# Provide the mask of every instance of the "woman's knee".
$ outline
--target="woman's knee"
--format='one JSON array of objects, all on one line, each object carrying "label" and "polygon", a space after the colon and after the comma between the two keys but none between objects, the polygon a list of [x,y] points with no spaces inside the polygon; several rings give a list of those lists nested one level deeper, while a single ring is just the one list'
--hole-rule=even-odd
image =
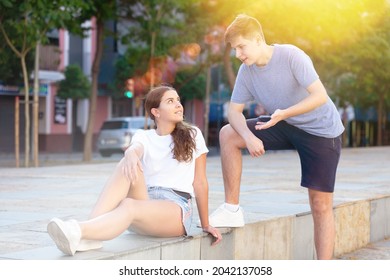
[{"label": "woman's knee", "polygon": [[120,207],[121,206],[125,208],[129,211],[134,211],[136,202],[136,200],[132,198],[126,197],[128,198],[124,198],[120,203]]}]

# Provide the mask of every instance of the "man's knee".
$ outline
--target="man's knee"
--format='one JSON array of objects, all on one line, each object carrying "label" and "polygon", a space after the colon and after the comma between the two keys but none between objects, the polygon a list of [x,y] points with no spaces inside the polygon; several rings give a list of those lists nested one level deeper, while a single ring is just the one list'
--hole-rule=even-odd
[{"label": "man's knee", "polygon": [[331,193],[327,193],[316,191],[315,192],[311,192],[310,197],[310,201],[311,207],[313,214],[325,214],[333,211],[333,197]]},{"label": "man's knee", "polygon": [[231,129],[231,128],[230,124],[227,124],[221,128],[219,134],[219,139],[221,140],[225,140],[230,132],[229,133],[229,129]]},{"label": "man's knee", "polygon": [[240,136],[239,135],[232,127],[230,124],[224,125],[221,129],[219,133],[219,137],[220,141],[221,144],[232,143],[236,140],[238,140]]}]

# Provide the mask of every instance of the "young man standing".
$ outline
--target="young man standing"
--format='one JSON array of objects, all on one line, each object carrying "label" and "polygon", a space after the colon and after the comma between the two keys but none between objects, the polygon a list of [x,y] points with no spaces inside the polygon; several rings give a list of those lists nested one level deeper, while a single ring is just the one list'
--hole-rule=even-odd
[{"label": "young man standing", "polygon": [[[302,50],[292,45],[268,45],[265,40],[261,25],[255,18],[240,14],[230,25],[225,32],[225,43],[230,44],[236,53],[236,57],[242,61],[233,91],[228,112],[229,123],[220,130],[220,140],[222,168],[225,191],[225,202],[210,217],[210,224],[215,227],[244,227],[244,218],[239,203],[240,184],[242,171],[242,158],[241,149],[246,148],[252,157],[259,157],[269,150],[296,149],[299,155],[301,164],[301,186],[308,188],[309,200],[314,222],[314,234],[317,259],[331,259],[333,255],[335,232],[333,209],[333,194],[337,167],[341,149],[341,135],[344,129],[337,109],[329,97],[310,59]],[[246,103],[253,100],[262,104],[271,115],[270,120],[265,122],[257,119],[245,119],[243,112]]]}]

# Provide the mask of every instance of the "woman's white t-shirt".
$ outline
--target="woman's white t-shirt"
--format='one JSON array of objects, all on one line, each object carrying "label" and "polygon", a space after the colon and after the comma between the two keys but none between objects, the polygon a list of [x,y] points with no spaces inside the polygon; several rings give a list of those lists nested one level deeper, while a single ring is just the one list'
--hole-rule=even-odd
[{"label": "woman's white t-shirt", "polygon": [[144,175],[147,186],[159,186],[173,189],[189,193],[193,195],[193,185],[195,169],[195,159],[201,155],[209,151],[205,143],[202,133],[199,128],[194,126],[196,133],[195,139],[196,141],[196,148],[193,153],[193,158],[191,162],[180,162],[173,158],[172,148],[173,146],[173,140],[171,134],[162,136],[157,134],[155,129],[147,130],[140,130],[135,133],[132,139],[132,143],[138,143],[142,145],[145,150],[141,159],[144,171]]}]

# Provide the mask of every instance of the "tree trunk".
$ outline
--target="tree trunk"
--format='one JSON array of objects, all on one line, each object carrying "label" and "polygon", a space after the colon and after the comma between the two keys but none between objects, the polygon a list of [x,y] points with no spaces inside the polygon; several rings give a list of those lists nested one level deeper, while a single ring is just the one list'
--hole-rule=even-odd
[{"label": "tree trunk", "polygon": [[30,130],[29,101],[29,86],[27,69],[25,59],[26,55],[23,55],[19,58],[21,58],[21,62],[22,66],[24,80],[25,94],[24,102],[25,104],[25,167],[29,167],[29,163],[30,143]]},{"label": "tree trunk", "polygon": [[149,70],[150,72],[150,88],[152,88],[154,86],[155,82],[155,76],[154,61],[156,38],[156,33],[154,30],[151,34],[151,43],[150,60]]},{"label": "tree trunk", "polygon": [[[22,68],[25,91],[24,99],[25,109],[25,167],[29,167],[30,140],[30,132],[29,99],[29,81],[27,69],[25,60],[28,52],[30,51],[30,48],[26,48],[26,42],[27,41],[23,40],[23,49],[20,51],[17,50],[15,46],[10,39],[4,29],[2,24],[0,24],[0,30],[5,40],[9,46],[20,59]],[[15,135],[18,139],[15,139],[17,147],[15,149],[15,154],[17,162],[16,164],[19,168],[19,114],[18,116],[17,123],[15,123]],[[19,110],[19,98],[16,99],[15,109]]]},{"label": "tree trunk", "polygon": [[39,145],[38,140],[39,130],[38,126],[39,104],[39,79],[38,81],[39,73],[39,57],[40,53],[39,52],[40,44],[38,40],[36,47],[35,57],[34,84],[33,105],[33,156],[34,166],[37,167],[39,166],[39,158],[38,160],[39,152]]},{"label": "tree trunk", "polygon": [[20,140],[20,123],[19,116],[20,112],[19,108],[20,108],[19,96],[16,96],[15,99],[15,113],[14,117],[15,121],[14,127],[15,131],[15,164],[18,169],[20,166],[20,153],[19,155],[20,149],[19,150]]},{"label": "tree trunk", "polygon": [[[156,33],[154,30],[151,34],[151,42],[150,61],[149,69],[150,73],[150,88],[151,90],[154,86],[155,82],[155,78],[154,59],[155,52],[156,38]],[[148,127],[148,117],[149,119],[148,113],[146,110],[144,113],[144,129],[147,129]]]},{"label": "tree trunk", "polygon": [[211,67],[209,64],[207,67],[206,86],[205,103],[204,122],[204,136],[206,144],[207,145],[208,145],[209,133],[209,116],[210,100],[211,80]]},{"label": "tree trunk", "polygon": [[92,84],[90,100],[89,117],[88,122],[87,129],[84,141],[84,146],[83,161],[87,162],[91,161],[92,157],[93,131],[95,121],[96,107],[98,91],[98,78],[100,66],[101,59],[103,50],[104,34],[104,24],[101,19],[96,19],[96,27],[97,31],[96,38],[96,54],[95,52],[92,68],[91,70],[92,74]]},{"label": "tree trunk", "polygon": [[379,93],[379,100],[377,109],[378,113],[377,120],[377,146],[382,146],[382,123],[383,117],[382,119],[383,114],[383,110],[384,96],[383,92],[381,93]]},{"label": "tree trunk", "polygon": [[231,48],[230,44],[227,44],[225,48],[223,59],[225,71],[226,71],[228,81],[230,89],[233,90],[236,78],[231,61],[230,52],[231,52]]}]

